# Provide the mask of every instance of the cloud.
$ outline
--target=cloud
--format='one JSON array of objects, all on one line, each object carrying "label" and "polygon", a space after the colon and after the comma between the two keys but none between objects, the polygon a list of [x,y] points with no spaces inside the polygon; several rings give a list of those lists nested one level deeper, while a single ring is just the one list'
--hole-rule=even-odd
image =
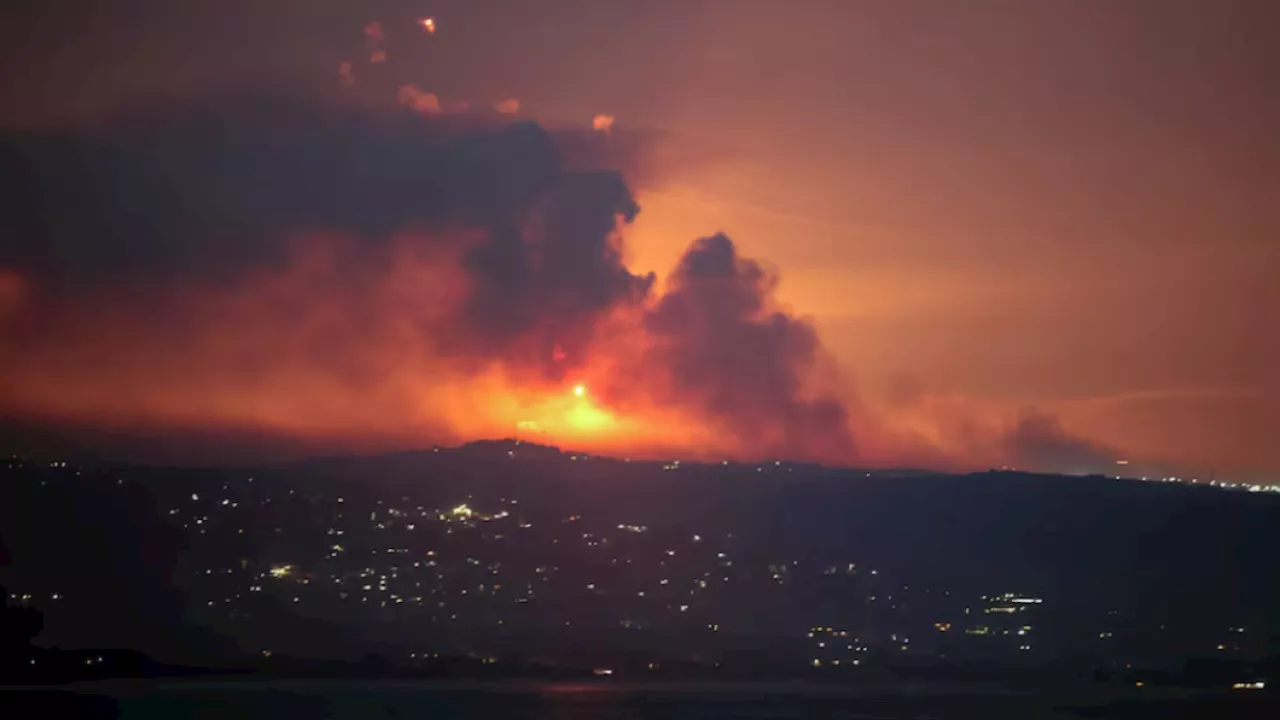
[{"label": "cloud", "polygon": [[1024,414],[1004,438],[1004,456],[1017,467],[1069,473],[1103,473],[1114,472],[1116,460],[1123,456],[1119,451],[1071,433],[1064,429],[1058,419],[1051,415],[1030,411]]},{"label": "cloud", "polygon": [[514,115],[519,113],[520,107],[520,103],[518,99],[514,98],[510,98],[498,102],[494,104],[494,111],[500,114]]},{"label": "cloud", "polygon": [[[590,160],[570,129],[549,132],[534,124],[345,104],[272,94],[245,94],[151,108],[106,125],[0,139],[0,174],[18,190],[0,201],[0,268],[26,291],[17,319],[0,332],[0,410],[61,420],[224,428],[347,439],[374,436],[393,441],[508,433],[524,420],[559,433],[616,430],[627,437],[598,437],[598,442],[656,442],[695,416],[649,422],[668,410],[633,402],[636,418],[582,402],[605,402],[610,379],[599,374],[619,357],[622,337],[648,342],[638,319],[653,300],[653,277],[636,275],[623,264],[621,231],[639,212],[626,181],[602,159]],[[590,378],[603,392],[566,407],[563,386],[569,376]],[[564,146],[579,149],[576,164],[565,162]],[[421,110],[423,93],[414,89],[411,103]]]},{"label": "cloud", "polygon": [[732,241],[722,233],[697,240],[684,255],[668,282],[667,291],[645,317],[644,326],[656,340],[643,361],[662,370],[662,401],[676,405],[690,405],[714,417],[743,444],[769,455],[852,458],[856,455],[849,424],[849,411],[843,401],[828,393],[806,398],[805,379],[818,363],[820,342],[812,326],[772,306],[776,279],[753,260],[740,258]]},{"label": "cloud", "polygon": [[[371,112],[288,98],[250,96],[209,105],[174,107],[109,127],[64,135],[16,138],[5,144],[1,170],[22,192],[7,196],[0,207],[0,224],[13,230],[0,238],[0,265],[38,281],[50,297],[67,302],[105,287],[159,290],[192,282],[234,283],[256,269],[281,267],[321,242],[306,237],[344,237],[373,258],[388,253],[398,232],[409,230],[460,252],[470,291],[462,318],[469,340],[493,348],[536,324],[554,330],[644,293],[649,281],[626,272],[614,243],[615,217],[633,218],[638,209],[617,173],[566,170],[551,136],[533,123],[472,126],[465,122],[419,120],[393,112]],[[423,107],[423,93],[414,91],[415,110]]]},{"label": "cloud", "polygon": [[[910,374],[898,374],[886,383],[882,402],[876,406],[879,417],[892,428],[906,448],[899,457],[923,458],[927,465],[959,470],[976,468],[1011,467],[1027,470],[1069,473],[1109,473],[1115,471],[1115,461],[1129,454],[1119,449],[1102,444],[1068,430],[1054,411],[1063,407],[1062,401],[1047,400],[1039,408],[1005,400],[930,389]],[[1130,465],[1129,472],[1139,469]]]},{"label": "cloud", "polygon": [[[658,293],[654,276],[634,273],[624,264],[625,232],[640,210],[631,189],[659,187],[684,155],[661,133],[544,127],[500,116],[441,113],[439,97],[406,85],[396,106],[268,93],[242,93],[153,106],[102,125],[0,136],[0,177],[11,190],[0,202],[0,413],[79,428],[97,423],[136,437],[163,430],[303,441],[310,447],[401,447],[526,432],[589,450],[695,456],[944,464],[941,451],[925,437],[893,438],[830,367],[815,328],[777,305],[778,275],[718,234],[693,241]],[[983,453],[1005,453],[1021,465],[1097,459],[1106,454],[1039,416],[1029,416],[1009,434],[962,435]]]},{"label": "cloud", "polygon": [[398,99],[400,103],[407,106],[420,113],[426,114],[439,113],[441,109],[440,99],[435,94],[423,91],[413,85],[406,84],[400,87],[398,94]]},{"label": "cloud", "polygon": [[351,62],[347,61],[343,61],[339,65],[338,73],[341,85],[345,87],[353,87],[356,83],[353,71],[353,66]]},{"label": "cloud", "polygon": [[614,118],[612,115],[602,114],[598,114],[592,118],[592,129],[599,131],[608,132],[611,128],[614,122]]}]

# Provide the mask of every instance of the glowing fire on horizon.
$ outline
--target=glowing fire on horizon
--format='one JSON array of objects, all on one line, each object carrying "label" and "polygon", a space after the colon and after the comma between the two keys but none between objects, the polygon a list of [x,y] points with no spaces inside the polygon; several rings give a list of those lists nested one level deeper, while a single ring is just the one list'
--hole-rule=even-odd
[{"label": "glowing fire on horizon", "polygon": [[516,426],[517,430],[575,439],[600,440],[607,436],[618,436],[634,437],[639,430],[640,424],[638,417],[624,421],[614,411],[597,405],[589,398],[586,384],[579,383],[572,386],[570,398],[563,400],[547,397],[523,409],[527,413],[536,417],[517,421]]}]

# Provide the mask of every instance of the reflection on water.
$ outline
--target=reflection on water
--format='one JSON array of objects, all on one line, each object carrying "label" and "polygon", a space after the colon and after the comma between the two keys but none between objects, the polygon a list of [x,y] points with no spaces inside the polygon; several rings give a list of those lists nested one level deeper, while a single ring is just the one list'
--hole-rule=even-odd
[{"label": "reflection on water", "polygon": [[[320,681],[154,682],[132,681],[77,686],[67,691],[30,690],[0,693],[0,717],[42,717],[251,719],[361,718],[476,718],[582,720],[613,718],[680,720],[714,718],[840,718],[846,720],[948,720],[954,718],[1125,718],[1168,717],[1171,706],[1148,698],[1138,705],[1130,698],[1077,696],[1069,700],[969,686],[923,685],[895,687],[856,687],[794,683],[764,683],[635,685],[618,683],[330,682]],[[1238,717],[1242,708],[1213,707],[1205,717]],[[1178,716],[1185,717],[1187,698],[1176,699]],[[25,711],[17,714],[7,712],[10,704]]]}]

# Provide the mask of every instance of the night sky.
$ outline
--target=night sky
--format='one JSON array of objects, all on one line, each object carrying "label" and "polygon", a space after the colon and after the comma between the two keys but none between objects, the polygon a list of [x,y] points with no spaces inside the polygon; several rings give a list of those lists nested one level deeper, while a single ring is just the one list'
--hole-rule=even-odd
[{"label": "night sky", "polygon": [[1118,458],[1145,472],[1274,480],[1280,460],[1280,142],[1280,16],[1273,2],[1193,1],[567,1],[341,2],[334,0],[8,3],[0,13],[0,178],[0,411],[12,425],[83,429],[108,427],[144,436],[207,431],[353,449],[405,447],[514,434],[609,452],[686,457],[795,457],[842,463],[1115,471]]}]

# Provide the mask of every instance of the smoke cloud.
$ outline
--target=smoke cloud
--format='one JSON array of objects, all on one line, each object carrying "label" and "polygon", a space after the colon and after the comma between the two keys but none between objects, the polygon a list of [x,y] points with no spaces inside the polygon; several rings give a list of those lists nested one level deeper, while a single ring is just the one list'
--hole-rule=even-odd
[{"label": "smoke cloud", "polygon": [[[616,165],[637,149],[587,130],[550,132],[532,123],[362,107],[281,95],[240,95],[211,102],[170,104],[90,128],[3,138],[0,171],[11,191],[0,202],[0,263],[6,319],[0,329],[0,409],[71,422],[228,428],[341,439],[379,437],[406,444],[505,433],[533,425],[557,440],[616,448],[675,447],[694,442],[707,449],[844,461],[854,459],[848,410],[837,398],[809,388],[819,345],[812,327],[771,307],[774,280],[720,235],[695,242],[659,297],[651,275],[635,275],[623,263],[623,233],[640,209]],[[568,389],[583,381],[590,390],[576,395]]]},{"label": "smoke cloud", "polygon": [[441,111],[441,104],[437,95],[422,90],[413,85],[402,85],[398,93],[398,98],[401,103],[420,113],[426,114],[437,113]]},{"label": "smoke cloud", "polygon": [[849,412],[842,400],[830,395],[806,396],[804,371],[817,367],[820,343],[813,327],[770,306],[776,281],[758,262],[739,257],[732,241],[723,233],[697,240],[685,254],[668,281],[668,289],[645,318],[644,327],[655,340],[645,357],[646,365],[661,369],[660,397],[668,404],[689,404],[717,419],[743,445],[769,453],[855,458],[849,427]]},{"label": "smoke cloud", "polygon": [[887,429],[833,373],[815,329],[774,300],[779,277],[720,233],[693,241],[658,292],[654,276],[634,273],[624,264],[625,232],[640,210],[630,188],[657,188],[679,156],[662,134],[588,128],[548,129],[498,113],[482,116],[441,111],[438,97],[413,89],[396,106],[259,92],[160,104],[94,126],[0,137],[0,320],[0,416],[70,428],[84,436],[124,432],[153,435],[211,431],[276,447],[387,448],[521,434],[590,450],[686,457],[790,458],[842,463],[951,465],[1004,464],[1070,470],[1103,467],[1117,455],[1066,432],[1051,416],[1028,414],[1008,431],[980,421],[972,410],[916,398],[894,412],[920,415],[913,429]]},{"label": "smoke cloud", "polygon": [[1117,458],[1121,457],[1122,453],[1066,431],[1055,416],[1027,411],[1005,438],[1005,455],[1020,468],[1053,468],[1063,472],[1082,473],[1101,473],[1114,472]]},{"label": "smoke cloud", "polygon": [[356,83],[352,63],[348,61],[344,61],[339,64],[338,72],[340,84],[344,87],[354,87]]}]

